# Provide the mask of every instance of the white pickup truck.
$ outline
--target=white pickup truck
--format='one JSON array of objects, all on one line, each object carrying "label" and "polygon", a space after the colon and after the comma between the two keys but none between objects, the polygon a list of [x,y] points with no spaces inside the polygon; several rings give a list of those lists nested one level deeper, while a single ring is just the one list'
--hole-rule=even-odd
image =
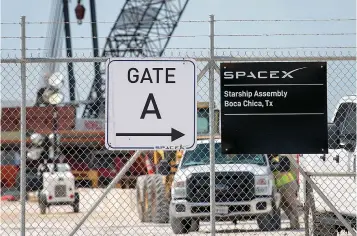
[{"label": "white pickup truck", "polygon": [[[270,231],[280,229],[281,225],[280,210],[280,195],[275,192],[274,179],[268,159],[267,155],[225,155],[221,154],[221,144],[219,139],[215,140],[215,176],[216,182],[215,186],[216,214],[217,221],[232,221],[245,220],[256,218],[258,225],[261,230]],[[209,153],[209,140],[199,140],[195,150],[185,152],[181,160],[174,178],[171,190],[170,215],[170,221],[172,229],[175,234],[181,234],[199,230],[199,220],[209,220],[210,214],[210,176]]]},{"label": "white pickup truck", "polygon": [[[310,176],[322,192],[337,210],[347,221],[352,228],[356,228],[357,191],[356,178],[356,107],[357,101],[356,96],[346,96],[340,100],[334,113],[333,118],[329,126],[329,150],[327,155],[305,154],[300,157],[300,164],[303,168]],[[313,222],[312,229],[313,235],[335,236],[340,230],[346,230],[346,228],[333,211],[316,191],[313,190],[313,202],[314,210],[313,214],[316,218]]]}]

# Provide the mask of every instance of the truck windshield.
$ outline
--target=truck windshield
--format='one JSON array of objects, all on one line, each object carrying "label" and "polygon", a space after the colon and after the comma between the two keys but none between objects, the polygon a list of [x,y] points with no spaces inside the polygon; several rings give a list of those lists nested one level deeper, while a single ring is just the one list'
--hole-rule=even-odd
[{"label": "truck windshield", "polygon": [[[225,155],[221,153],[221,144],[216,142],[215,147],[215,164],[250,164],[263,165],[267,165],[264,155],[260,154],[243,154]],[[188,151],[184,154],[181,167],[183,168],[191,166],[200,165],[209,165],[209,143],[203,144],[198,144],[195,150]]]}]

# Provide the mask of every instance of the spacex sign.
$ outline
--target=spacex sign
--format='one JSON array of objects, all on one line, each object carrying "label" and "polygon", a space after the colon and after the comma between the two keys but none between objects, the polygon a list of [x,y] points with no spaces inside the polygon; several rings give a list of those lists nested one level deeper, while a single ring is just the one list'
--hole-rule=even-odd
[{"label": "spacex sign", "polygon": [[280,71],[276,70],[270,71],[256,71],[258,72],[252,71],[224,71],[223,75],[223,79],[238,79],[246,77],[246,78],[261,79],[276,79],[283,78],[281,79],[288,78],[294,78],[293,75],[294,72],[307,68],[308,67],[302,67],[289,71],[283,71],[285,70]]},{"label": "spacex sign", "polygon": [[237,63],[220,63],[221,87],[221,132],[222,154],[229,154],[283,153],[288,154],[304,153],[317,154],[328,154],[327,134],[327,62],[239,62]]}]

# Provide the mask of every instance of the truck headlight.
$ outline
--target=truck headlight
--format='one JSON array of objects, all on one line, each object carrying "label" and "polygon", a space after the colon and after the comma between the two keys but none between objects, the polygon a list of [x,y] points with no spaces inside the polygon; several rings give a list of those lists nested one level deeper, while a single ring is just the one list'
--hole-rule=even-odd
[{"label": "truck headlight", "polygon": [[185,198],[186,196],[186,181],[174,181],[173,183],[172,194],[173,198]]},{"label": "truck headlight", "polygon": [[255,194],[258,195],[271,195],[272,188],[271,187],[271,181],[269,177],[265,176],[256,176],[255,181]]}]

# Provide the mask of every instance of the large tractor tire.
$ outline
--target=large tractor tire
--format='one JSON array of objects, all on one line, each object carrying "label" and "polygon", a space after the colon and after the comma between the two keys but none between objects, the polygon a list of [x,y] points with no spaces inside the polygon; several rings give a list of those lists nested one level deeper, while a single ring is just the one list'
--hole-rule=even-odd
[{"label": "large tractor tire", "polygon": [[165,180],[165,176],[159,174],[155,174],[149,176],[151,177],[147,179],[148,195],[149,199],[149,206],[152,208],[148,210],[152,211],[151,212],[151,219],[153,223],[168,223],[169,221],[169,201],[168,196],[169,196],[166,192]]},{"label": "large tractor tire", "polygon": [[143,222],[150,222],[151,220],[151,218],[148,210],[149,210],[147,184],[147,179],[151,176],[143,175],[145,176],[140,176],[137,178],[136,187],[136,197],[137,209],[140,221]]}]

